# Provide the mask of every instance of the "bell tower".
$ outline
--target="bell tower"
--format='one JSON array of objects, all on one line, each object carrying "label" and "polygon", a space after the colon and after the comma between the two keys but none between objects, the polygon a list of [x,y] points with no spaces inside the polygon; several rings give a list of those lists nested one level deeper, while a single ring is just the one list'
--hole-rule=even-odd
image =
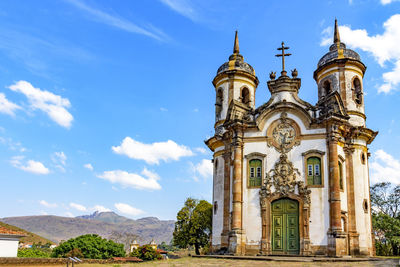
[{"label": "bell tower", "polygon": [[340,36],[336,18],[335,21],[333,43],[330,47],[328,52],[319,60],[317,69],[314,73],[314,78],[318,86],[318,99],[320,103],[322,101],[328,96],[337,91],[340,95],[347,113],[350,117],[350,124],[354,126],[361,126],[365,127],[365,118],[363,80],[366,67],[361,61],[360,56],[353,50],[346,48],[346,45],[340,41]]},{"label": "bell tower", "polygon": [[215,114],[215,129],[220,128],[226,119],[229,106],[233,100],[242,104],[245,108],[254,109],[255,107],[255,93],[259,82],[257,77],[255,76],[255,72],[252,66],[245,62],[243,57],[240,53],[239,48],[238,33],[236,30],[234,42],[233,53],[229,58],[229,61],[221,65],[218,69],[216,77],[212,81],[216,91]]}]

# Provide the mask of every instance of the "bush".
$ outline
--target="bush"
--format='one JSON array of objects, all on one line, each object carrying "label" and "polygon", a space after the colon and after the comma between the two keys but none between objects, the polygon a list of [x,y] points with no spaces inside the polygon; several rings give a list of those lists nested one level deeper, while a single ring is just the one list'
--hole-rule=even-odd
[{"label": "bush", "polygon": [[162,259],[162,257],[160,253],[159,253],[149,245],[142,245],[144,246],[140,246],[138,249],[134,249],[132,253],[130,253],[130,256],[139,258],[145,261],[149,261],[157,259]]},{"label": "bush", "polygon": [[125,257],[124,244],[118,244],[110,240],[104,239],[99,236],[95,234],[87,234],[74,238],[62,243],[57,247],[53,251],[51,257],[63,258],[67,257],[73,253],[78,253],[80,252],[83,258],[100,259],[106,259],[114,257]]},{"label": "bush", "polygon": [[18,249],[17,257],[37,258],[48,258],[50,257],[50,253],[47,249],[33,248],[25,248],[21,249]]}]

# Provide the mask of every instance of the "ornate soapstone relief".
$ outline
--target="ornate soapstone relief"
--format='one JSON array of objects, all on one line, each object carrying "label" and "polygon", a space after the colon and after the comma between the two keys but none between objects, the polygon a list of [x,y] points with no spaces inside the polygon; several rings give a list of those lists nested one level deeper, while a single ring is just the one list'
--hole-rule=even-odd
[{"label": "ornate soapstone relief", "polygon": [[292,162],[289,161],[286,154],[282,153],[279,160],[275,165],[274,168],[269,171],[266,176],[266,179],[260,191],[260,196],[261,206],[265,205],[264,200],[269,196],[274,193],[278,193],[282,196],[286,196],[290,193],[297,194],[303,197],[304,203],[309,204],[310,202],[310,195],[311,191],[305,185],[303,181],[297,181],[296,177],[301,175],[299,171],[295,168],[293,166]]},{"label": "ornate soapstone relief", "polygon": [[283,112],[279,120],[272,123],[271,128],[273,131],[269,130],[267,135],[270,136],[270,140],[267,145],[274,146],[279,152],[284,153],[288,152],[293,146],[301,144],[299,138],[300,132],[298,126],[291,120],[287,118],[287,113]]}]

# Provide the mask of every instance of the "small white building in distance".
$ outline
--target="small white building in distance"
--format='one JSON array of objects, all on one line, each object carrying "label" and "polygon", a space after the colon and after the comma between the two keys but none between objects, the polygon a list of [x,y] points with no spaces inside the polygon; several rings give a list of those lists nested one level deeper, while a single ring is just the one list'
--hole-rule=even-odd
[{"label": "small white building in distance", "polygon": [[11,230],[4,227],[0,226],[0,257],[17,257],[18,248],[19,240],[21,237],[25,236],[24,233],[17,231]]}]

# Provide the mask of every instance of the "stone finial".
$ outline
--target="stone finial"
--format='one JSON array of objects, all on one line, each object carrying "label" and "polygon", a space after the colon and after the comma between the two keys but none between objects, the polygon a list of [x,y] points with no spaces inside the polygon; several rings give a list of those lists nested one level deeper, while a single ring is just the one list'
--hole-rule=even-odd
[{"label": "stone finial", "polygon": [[233,53],[235,54],[239,54],[239,45],[238,36],[238,32],[236,29],[235,33],[235,37],[234,44]]},{"label": "stone finial", "polygon": [[334,43],[336,44],[340,43],[340,38],[338,26],[337,19],[335,18],[334,34]]},{"label": "stone finial", "polygon": [[298,72],[296,68],[294,70],[293,69],[291,73],[293,78],[296,78],[298,76]]}]

